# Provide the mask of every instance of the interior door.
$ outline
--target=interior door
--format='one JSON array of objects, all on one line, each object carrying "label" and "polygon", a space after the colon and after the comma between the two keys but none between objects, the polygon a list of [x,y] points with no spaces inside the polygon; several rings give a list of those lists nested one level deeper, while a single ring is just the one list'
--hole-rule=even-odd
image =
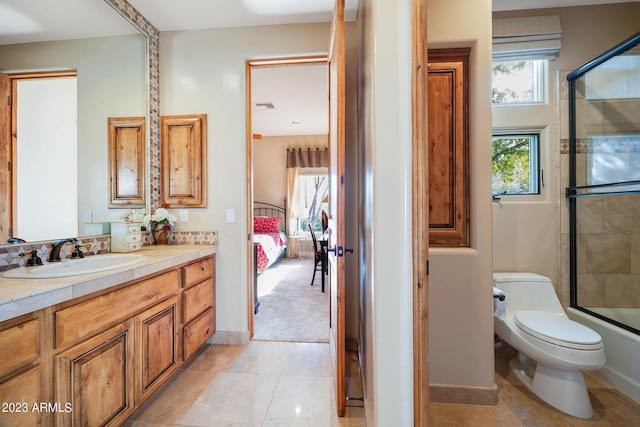
[{"label": "interior door", "polygon": [[344,0],[336,0],[333,14],[329,50],[329,123],[329,152],[330,156],[329,177],[328,266],[330,297],[330,344],[334,368],[333,372],[337,412],[340,417],[345,415],[346,405],[345,372],[345,268],[344,260],[345,248],[344,236],[345,182],[345,52]]}]

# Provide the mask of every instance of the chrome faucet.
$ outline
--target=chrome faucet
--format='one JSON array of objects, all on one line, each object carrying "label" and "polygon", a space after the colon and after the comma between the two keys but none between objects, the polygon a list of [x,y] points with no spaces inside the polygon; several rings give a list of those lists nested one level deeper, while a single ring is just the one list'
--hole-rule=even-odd
[{"label": "chrome faucet", "polygon": [[67,243],[73,243],[77,242],[77,239],[73,238],[69,238],[67,239],[63,239],[59,241],[52,245],[52,247],[49,258],[48,262],[57,262],[61,261],[60,256],[60,251],[66,242]]}]

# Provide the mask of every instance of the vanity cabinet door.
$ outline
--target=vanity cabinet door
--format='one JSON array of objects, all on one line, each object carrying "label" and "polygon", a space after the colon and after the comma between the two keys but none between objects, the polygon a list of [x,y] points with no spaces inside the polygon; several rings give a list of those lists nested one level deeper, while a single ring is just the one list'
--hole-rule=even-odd
[{"label": "vanity cabinet door", "polygon": [[49,414],[43,415],[32,406],[44,401],[41,359],[41,319],[24,316],[22,320],[18,319],[14,322],[9,322],[0,331],[0,405],[0,427],[12,426],[42,425],[48,422]]},{"label": "vanity cabinet door", "polygon": [[134,323],[132,319],[110,329],[59,354],[54,357],[55,385],[55,402],[70,402],[72,410],[68,413],[63,411],[56,414],[56,426],[118,426],[124,423],[134,410]]},{"label": "vanity cabinet door", "polygon": [[161,387],[179,367],[178,322],[178,297],[173,297],[168,300],[136,316],[136,404],[138,405]]},{"label": "vanity cabinet door", "polygon": [[0,409],[0,425],[4,427],[11,427],[34,426],[43,425],[42,412],[34,410],[33,406],[45,401],[41,393],[41,367],[37,366],[29,370],[13,377],[0,383],[0,404],[4,405]]}]

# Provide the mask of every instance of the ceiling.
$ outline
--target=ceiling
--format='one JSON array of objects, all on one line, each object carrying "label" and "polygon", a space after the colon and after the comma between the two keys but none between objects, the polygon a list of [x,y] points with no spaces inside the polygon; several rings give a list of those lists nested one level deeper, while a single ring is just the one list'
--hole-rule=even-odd
[{"label": "ceiling", "polygon": [[[186,30],[212,28],[326,22],[330,21],[334,0],[128,0],[139,11],[160,31]],[[136,31],[115,13],[108,4],[101,0],[0,0],[0,45],[44,41],[131,34]],[[274,109],[254,108],[254,132],[265,135],[308,134],[326,133],[327,116],[326,66],[311,66],[262,69],[253,76],[253,101],[260,103],[273,103]],[[499,11],[627,2],[638,0],[493,0],[493,11]],[[358,0],[346,0],[346,20],[355,20]]]}]

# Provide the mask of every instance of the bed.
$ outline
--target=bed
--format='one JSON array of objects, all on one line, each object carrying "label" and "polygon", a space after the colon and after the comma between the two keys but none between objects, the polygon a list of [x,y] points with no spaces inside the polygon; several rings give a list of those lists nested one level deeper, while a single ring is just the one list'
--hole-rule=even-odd
[{"label": "bed", "polygon": [[254,228],[253,239],[257,252],[257,258],[256,269],[258,273],[262,273],[279,259],[285,255],[287,242],[286,225],[286,199],[282,207],[264,202],[254,202],[253,212],[254,214]]},{"label": "bed", "polygon": [[258,275],[267,269],[286,254],[287,236],[286,230],[287,220],[286,212],[287,208],[286,200],[284,200],[283,206],[278,206],[273,204],[262,202],[254,202],[253,209],[254,218],[253,219],[254,227],[253,232],[254,254],[254,312],[257,313],[259,304],[257,293],[257,279]]}]

